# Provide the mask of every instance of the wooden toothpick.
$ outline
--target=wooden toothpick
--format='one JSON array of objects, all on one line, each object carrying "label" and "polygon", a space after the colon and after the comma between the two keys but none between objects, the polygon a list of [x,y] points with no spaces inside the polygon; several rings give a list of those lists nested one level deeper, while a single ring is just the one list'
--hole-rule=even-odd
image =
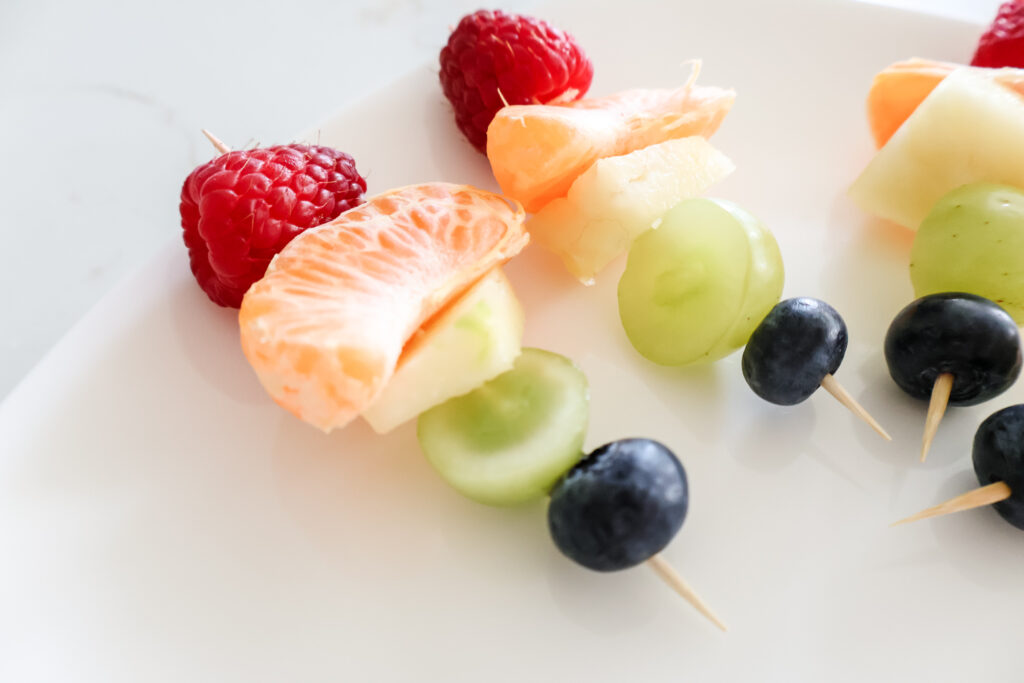
[{"label": "wooden toothpick", "polygon": [[711,621],[724,632],[729,630],[724,623],[696,593],[693,589],[679,574],[663,556],[656,554],[647,560],[648,564],[661,579],[703,615]]},{"label": "wooden toothpick", "polygon": [[202,132],[212,144],[221,154],[225,154],[231,151],[232,149],[208,130],[204,128]]},{"label": "wooden toothpick", "polygon": [[[497,88],[497,92],[499,97],[502,102],[504,107],[509,107],[510,104],[502,92],[500,88]],[[527,128],[526,127],[525,119],[521,115],[513,118],[520,123],[523,128]]]},{"label": "wooden toothpick", "polygon": [[852,412],[863,420],[885,439],[891,441],[891,437],[879,424],[839,383],[832,374],[826,374],[820,385]]},{"label": "wooden toothpick", "polygon": [[995,482],[995,483],[975,489],[936,506],[929,508],[909,517],[892,524],[894,526],[989,505],[1009,498],[1013,494],[1010,488],[1005,482]]},{"label": "wooden toothpick", "polygon": [[954,376],[950,373],[942,373],[937,377],[932,390],[924,429],[920,459],[921,463],[925,461],[940,422],[946,410],[954,380]]}]

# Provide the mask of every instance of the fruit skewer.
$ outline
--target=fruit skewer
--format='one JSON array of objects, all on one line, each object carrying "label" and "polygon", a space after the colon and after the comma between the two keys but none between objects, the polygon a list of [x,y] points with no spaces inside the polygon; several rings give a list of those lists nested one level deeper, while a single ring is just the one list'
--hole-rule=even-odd
[{"label": "fruit skewer", "polygon": [[[643,559],[665,583],[720,629],[726,632],[727,628],[721,619],[681,576],[664,557],[657,552],[653,552]],[[519,442],[519,451],[529,452],[529,449],[522,449],[523,442],[529,443],[531,435],[535,438],[549,436],[554,437],[562,435],[556,432],[571,432],[575,427],[571,426],[566,429],[564,425],[557,425],[553,433],[547,432],[528,420],[523,424],[501,410],[509,408],[510,396],[509,391],[495,391],[493,387],[489,392],[484,391],[485,399],[475,398],[486,403],[488,399],[493,400],[498,408],[497,415],[488,417],[505,431],[517,431],[527,433],[517,437]],[[458,469],[460,457],[459,450],[451,448],[451,442],[444,444],[450,447],[441,450],[443,458],[431,457],[436,451],[427,446],[431,439],[430,431],[429,420],[425,423],[421,420],[418,431],[424,452],[433,465],[443,476],[447,473]],[[567,461],[558,454],[552,453],[550,447],[546,453],[542,449],[537,469],[525,468],[530,477],[549,477],[555,480],[578,459],[578,455]],[[462,493],[481,502],[488,503],[508,504],[520,502],[514,498],[503,498],[493,489],[481,489],[487,484],[464,479],[459,483],[445,476]],[[571,381],[561,378],[554,381],[554,385],[570,385],[567,391],[564,386],[557,387],[563,391],[556,402],[562,410],[556,412],[559,420],[566,421],[565,405],[571,405],[573,392],[579,392],[583,406],[582,430],[586,428],[586,401],[587,390],[585,377],[580,386],[571,386]],[[550,353],[539,352],[546,356],[553,356],[558,361],[544,360],[543,355],[539,365],[547,366],[536,374],[547,377],[557,376],[558,372],[551,369],[562,361],[569,365],[565,359]],[[230,148],[210,131],[204,129],[203,133],[222,155],[230,152]],[[473,395],[476,391],[440,405],[435,409],[427,413],[436,415],[438,410],[446,407],[456,401],[474,401]],[[528,350],[519,357],[526,359],[537,359],[538,351]],[[442,425],[440,432],[460,431],[450,423]],[[531,381],[520,385],[536,389],[537,381]],[[579,454],[579,447],[583,438],[582,432],[579,436],[579,444],[575,445],[575,454]],[[671,532],[665,543],[673,537],[678,529],[678,524]],[[570,434],[569,442],[574,442],[575,437]],[[477,412],[476,417],[487,420]],[[536,492],[527,489],[528,495]],[[505,375],[515,375],[514,370]],[[677,524],[683,523],[681,515]],[[665,449],[673,460],[676,458]],[[683,484],[685,488],[685,474],[683,474]],[[658,552],[664,545],[654,549]],[[462,453],[462,457],[473,454]],[[452,462],[444,462],[445,457]],[[685,514],[685,502],[682,513]],[[513,385],[518,383],[513,379]],[[463,434],[456,436],[467,437]],[[678,469],[682,472],[681,464]],[[522,485],[521,481],[515,485]],[[537,493],[542,493],[542,488]],[[475,455],[479,457],[479,451]]]},{"label": "fruit skewer", "polygon": [[997,396],[1012,385],[1021,372],[1020,332],[1013,320],[1000,306],[984,298],[964,293],[941,293],[922,297],[904,308],[892,321],[885,338],[885,355],[890,374],[897,385],[914,398],[930,400],[922,440],[920,460],[925,460],[948,405],[973,405]]},{"label": "fruit skewer", "polygon": [[1011,524],[1024,530],[1024,404],[1018,404],[1001,410],[988,417],[980,426],[975,435],[972,452],[972,462],[980,487],[894,523],[893,526],[967,510],[993,504],[997,512]]},{"label": "fruit skewer", "polygon": [[742,357],[742,369],[745,380],[756,394],[767,401],[780,405],[794,405],[808,399],[820,386],[885,439],[891,441],[891,437],[869,413],[845,390],[834,376],[844,358],[848,342],[848,335],[845,323],[837,311],[825,302],[811,298],[795,298],[782,301],[771,310],[750,336]]}]

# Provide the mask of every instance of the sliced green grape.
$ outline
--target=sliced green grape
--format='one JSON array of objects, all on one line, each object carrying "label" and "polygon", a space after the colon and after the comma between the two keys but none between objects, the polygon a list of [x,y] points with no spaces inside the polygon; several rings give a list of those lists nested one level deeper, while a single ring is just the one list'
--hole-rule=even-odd
[{"label": "sliced green grape", "polygon": [[916,234],[911,253],[911,279],[917,297],[940,292],[965,292],[981,296],[996,302],[1008,312],[1018,324],[1024,323],[1024,192],[1014,187],[987,183],[973,183],[951,191],[936,203]]},{"label": "sliced green grape", "polygon": [[589,417],[589,392],[586,377],[569,359],[551,352],[524,347],[513,368],[465,395],[454,398],[423,413],[416,424],[421,447],[429,462],[447,482],[467,497],[490,505],[510,505],[546,496],[556,481],[582,457],[582,447]]},{"label": "sliced green grape", "polygon": [[722,357],[744,344],[757,324],[780,298],[783,278],[782,260],[773,236],[753,216],[730,203],[701,198],[685,200],[663,215],[660,226],[641,235],[633,244],[618,290],[620,317],[630,342],[644,357],[663,365],[683,365]]}]

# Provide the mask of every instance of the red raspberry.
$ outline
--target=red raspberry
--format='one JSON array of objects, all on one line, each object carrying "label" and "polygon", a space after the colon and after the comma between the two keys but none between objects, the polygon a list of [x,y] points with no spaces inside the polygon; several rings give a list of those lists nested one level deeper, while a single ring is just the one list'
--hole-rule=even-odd
[{"label": "red raspberry", "polygon": [[1001,5],[992,24],[982,37],[971,63],[973,66],[988,67],[1013,67],[1024,68],[1024,3],[1020,0],[1012,0]]},{"label": "red raspberry", "polygon": [[250,285],[263,276],[270,261],[290,240],[306,229],[328,222],[344,211],[362,203],[366,185],[349,155],[328,147],[294,144],[282,146],[228,152],[196,168],[184,182],[179,205],[185,244],[189,252],[191,269],[201,287],[216,304],[237,308]]},{"label": "red raspberry", "polygon": [[541,20],[497,11],[480,10],[463,18],[440,53],[440,78],[444,94],[454,107],[458,127],[479,151],[486,152],[486,131],[496,112],[506,104],[548,103],[554,100],[569,101],[582,97],[590,86],[593,74],[592,64],[572,37]]}]

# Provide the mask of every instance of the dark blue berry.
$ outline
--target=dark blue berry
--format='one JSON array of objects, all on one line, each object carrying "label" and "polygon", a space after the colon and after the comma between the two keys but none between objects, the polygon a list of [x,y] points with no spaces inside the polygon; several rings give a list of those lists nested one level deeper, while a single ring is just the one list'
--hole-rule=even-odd
[{"label": "dark blue berry", "polygon": [[742,357],[742,371],[747,383],[756,394],[767,401],[782,405],[793,405],[804,401],[814,393],[827,375],[836,372],[843,359],[848,345],[848,335],[845,323],[837,311],[825,302],[811,298],[795,298],[782,301],[773,308],[751,335]]},{"label": "dark blue berry", "polygon": [[1012,493],[1010,497],[993,505],[997,512],[1013,526],[1024,530],[1024,405],[1014,405],[999,411],[988,417],[977,430],[973,446],[973,464],[979,483],[983,486],[1002,481],[1008,485]]},{"label": "dark blue berry", "polygon": [[1018,328],[1012,318],[999,306],[988,299],[966,293],[941,293],[922,297],[904,308],[891,323],[885,339],[885,355],[890,374],[897,385],[913,397],[926,400],[930,397],[936,378],[942,373],[951,373],[954,378],[949,402],[954,405],[973,405],[994,397],[1009,388],[1020,374],[1022,361]]},{"label": "dark blue berry", "polygon": [[570,470],[552,491],[548,514],[549,528],[556,546],[567,556],[585,567],[600,571],[613,571],[635,566],[662,550],[676,534],[684,521],[688,506],[688,487],[685,471],[676,456],[664,445],[650,439],[624,439],[601,446]]}]

